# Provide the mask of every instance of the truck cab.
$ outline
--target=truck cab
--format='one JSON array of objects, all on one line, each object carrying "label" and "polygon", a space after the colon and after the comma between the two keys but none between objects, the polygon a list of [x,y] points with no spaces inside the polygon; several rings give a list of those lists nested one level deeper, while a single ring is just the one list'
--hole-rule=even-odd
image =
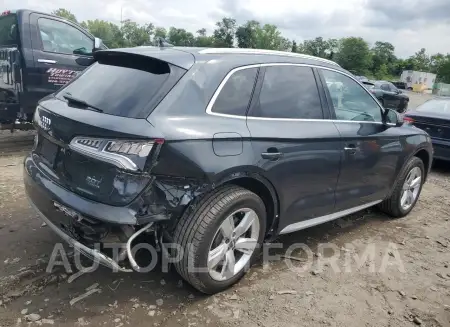
[{"label": "truck cab", "polygon": [[0,129],[15,128],[17,122],[25,123],[31,121],[38,101],[45,96],[54,92],[70,81],[86,68],[94,62],[93,52],[102,49],[106,49],[101,40],[95,37],[79,25],[60,17],[44,13],[28,10],[18,10],[14,11],[5,11],[0,14]]}]

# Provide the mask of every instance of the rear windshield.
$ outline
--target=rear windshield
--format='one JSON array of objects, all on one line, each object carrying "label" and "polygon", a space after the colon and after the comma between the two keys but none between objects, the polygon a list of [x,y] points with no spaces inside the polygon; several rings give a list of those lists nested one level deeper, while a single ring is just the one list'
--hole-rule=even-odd
[{"label": "rear windshield", "polygon": [[416,108],[417,111],[422,112],[426,112],[439,114],[443,114],[450,115],[450,99],[442,99],[437,100],[431,100],[426,102],[420,106]]},{"label": "rear windshield", "polygon": [[186,71],[176,66],[148,57],[118,54],[108,56],[100,60],[87,69],[77,78],[60,90],[55,96],[61,100],[66,101],[63,96],[67,94],[74,98],[81,100],[93,107],[100,109],[106,114],[134,118],[146,118],[177,82]]},{"label": "rear windshield", "polygon": [[0,16],[0,44],[1,46],[10,45],[17,45],[18,43],[18,28],[17,19],[15,14],[12,14],[4,16]]}]

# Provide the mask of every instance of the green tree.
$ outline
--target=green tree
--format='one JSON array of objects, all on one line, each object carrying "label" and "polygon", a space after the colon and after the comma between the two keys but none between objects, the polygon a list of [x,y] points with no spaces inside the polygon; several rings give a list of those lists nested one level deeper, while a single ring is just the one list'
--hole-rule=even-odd
[{"label": "green tree", "polygon": [[159,39],[161,38],[165,40],[167,37],[167,30],[163,27],[156,27],[153,32],[153,45],[158,46],[159,46]]},{"label": "green tree", "polygon": [[279,50],[282,51],[290,50],[292,45],[290,41],[282,36],[281,33],[275,25],[270,24],[266,24],[261,28],[255,28],[256,36],[256,48],[263,49]]},{"label": "green tree", "polygon": [[133,47],[136,46],[148,45],[151,43],[150,40],[154,29],[154,25],[150,23],[144,25],[140,25],[128,19],[123,22],[121,30],[123,34],[127,46]]},{"label": "green tree", "polygon": [[254,20],[250,20],[252,21],[247,21],[247,23],[238,27],[235,34],[238,46],[238,47],[243,48],[256,48],[257,46],[257,31],[261,29],[260,23]]},{"label": "green tree", "polygon": [[73,22],[77,23],[77,20],[75,15],[68,10],[63,8],[60,8],[50,13],[53,15],[55,15],[61,17]]},{"label": "green tree", "polygon": [[204,28],[200,28],[202,29],[197,30],[197,34],[200,36],[205,37],[206,35],[206,29]]},{"label": "green tree", "polygon": [[430,67],[430,57],[426,54],[426,50],[427,49],[423,48],[422,49],[415,53],[415,55],[411,57],[410,58],[414,64],[414,68],[417,70],[422,71],[429,71]]},{"label": "green tree", "polygon": [[85,28],[96,37],[101,38],[105,45],[109,48],[117,48],[127,46],[122,32],[118,26],[110,22],[105,21],[96,19],[97,20],[90,20],[82,22],[81,25]]},{"label": "green tree", "polygon": [[390,42],[386,42],[377,41],[374,46],[371,50],[372,54],[372,71],[374,75],[378,74],[380,70],[382,65],[386,65],[382,69],[386,68],[388,70],[386,75],[391,74],[395,74],[396,67],[395,63],[397,59],[394,54],[395,48]]},{"label": "green tree", "polygon": [[310,55],[324,58],[328,58],[332,57],[337,48],[338,44],[337,40],[333,39],[325,40],[321,37],[317,37],[312,40],[304,40],[302,47],[302,53]]},{"label": "green tree", "polygon": [[380,65],[378,70],[377,71],[374,75],[378,80],[385,80],[390,79],[390,76],[388,68],[386,64],[384,63]]},{"label": "green tree", "polygon": [[444,54],[438,53],[431,56],[430,57],[430,70],[432,73],[436,73],[436,74],[440,72],[441,67],[445,64],[448,59],[447,58]]},{"label": "green tree", "polygon": [[200,47],[213,47],[214,45],[214,38],[211,36],[207,36],[206,33],[206,29],[204,28],[201,29],[197,31],[198,36],[196,37],[194,42],[195,46]]},{"label": "green tree", "polygon": [[233,47],[234,43],[234,38],[236,30],[236,20],[231,18],[224,17],[222,20],[216,23],[216,27],[217,27],[214,31],[213,35],[214,39],[214,45],[217,47],[224,47],[229,48]]},{"label": "green tree", "polygon": [[188,32],[184,29],[179,29],[174,27],[170,27],[168,34],[168,41],[172,44],[176,46],[192,46],[195,44],[195,40],[194,35],[190,32]]},{"label": "green tree", "polygon": [[359,37],[351,37],[347,38],[340,39],[339,49],[336,55],[336,60],[341,66],[355,74],[366,75],[371,67],[371,55],[369,47],[366,41]]},{"label": "green tree", "polygon": [[439,71],[439,75],[438,75],[440,82],[446,83],[450,83],[450,54],[447,54],[446,59],[441,65]]},{"label": "green tree", "polygon": [[295,52],[294,53],[298,51],[297,46],[297,44],[295,40],[294,41],[293,39],[292,44],[291,52]]}]

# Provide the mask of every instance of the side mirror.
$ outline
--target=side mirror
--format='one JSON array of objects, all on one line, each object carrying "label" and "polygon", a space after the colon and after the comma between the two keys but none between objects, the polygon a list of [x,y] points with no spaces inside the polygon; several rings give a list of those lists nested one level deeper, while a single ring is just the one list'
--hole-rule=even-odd
[{"label": "side mirror", "polygon": [[404,124],[404,120],[402,115],[400,115],[397,111],[389,109],[385,109],[384,118],[384,122],[386,126],[393,127],[399,127],[403,125]]},{"label": "side mirror", "polygon": [[93,52],[100,50],[104,48],[104,45],[102,39],[95,37],[94,39],[94,43]]}]

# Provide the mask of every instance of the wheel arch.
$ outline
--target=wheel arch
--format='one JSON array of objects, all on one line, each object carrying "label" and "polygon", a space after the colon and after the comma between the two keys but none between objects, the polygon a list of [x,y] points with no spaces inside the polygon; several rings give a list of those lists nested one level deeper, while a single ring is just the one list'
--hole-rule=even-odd
[{"label": "wheel arch", "polygon": [[431,156],[429,152],[426,149],[422,148],[415,152],[413,156],[417,157],[423,161],[425,168],[425,180],[427,179],[429,170],[431,166]]},{"label": "wheel arch", "polygon": [[236,185],[249,190],[258,195],[263,201],[266,207],[267,219],[267,224],[266,237],[269,238],[276,235],[279,220],[280,206],[278,195],[275,188],[270,181],[259,173],[251,172],[243,172],[239,173],[234,173],[223,178],[216,186],[229,185]]},{"label": "wheel arch", "polygon": [[424,183],[426,181],[431,165],[431,155],[429,151],[426,146],[422,144],[422,145],[415,149],[415,150],[408,153],[399,164],[399,165],[396,171],[396,175],[394,179],[390,189],[386,197],[387,199],[392,193],[400,173],[407,163],[411,158],[416,157],[423,161],[425,173]]}]

